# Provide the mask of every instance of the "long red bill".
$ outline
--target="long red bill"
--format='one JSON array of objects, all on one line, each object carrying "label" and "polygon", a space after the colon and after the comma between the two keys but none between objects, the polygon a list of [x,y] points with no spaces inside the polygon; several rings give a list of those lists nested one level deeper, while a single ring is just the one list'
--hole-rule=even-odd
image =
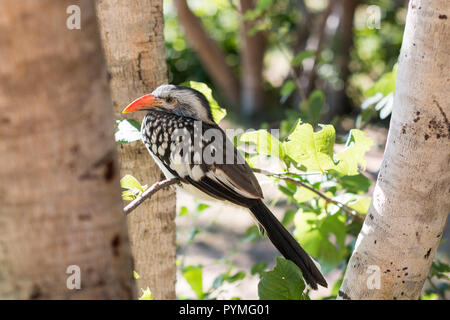
[{"label": "long red bill", "polygon": [[152,107],[160,106],[161,105],[161,101],[153,96],[152,94],[147,94],[135,100],[128,105],[122,112],[123,113],[129,113],[145,109]]}]

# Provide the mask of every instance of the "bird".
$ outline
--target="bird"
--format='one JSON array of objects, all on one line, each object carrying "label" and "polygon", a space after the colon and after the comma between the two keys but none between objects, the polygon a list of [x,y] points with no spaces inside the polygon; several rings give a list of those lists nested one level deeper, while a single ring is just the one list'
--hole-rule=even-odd
[{"label": "bird", "polygon": [[127,113],[139,111],[146,111],[141,126],[141,138],[152,157],[167,179],[177,178],[181,183],[182,188],[192,193],[206,195],[217,200],[228,202],[248,209],[256,220],[259,227],[283,256],[297,265],[302,272],[303,278],[312,289],[317,290],[319,285],[327,288],[327,283],[315,262],[263,202],[263,193],[256,177],[244,158],[223,131],[213,119],[211,107],[206,97],[200,92],[190,87],[166,84],[158,87],[151,93],[138,98],[130,103],[122,112]]}]

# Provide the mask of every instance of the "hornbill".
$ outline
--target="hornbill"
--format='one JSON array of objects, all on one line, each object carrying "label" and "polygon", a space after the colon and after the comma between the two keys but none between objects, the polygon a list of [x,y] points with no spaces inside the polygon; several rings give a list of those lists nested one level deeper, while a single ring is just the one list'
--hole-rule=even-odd
[{"label": "hornbill", "polygon": [[189,87],[170,85],[161,85],[150,94],[142,96],[131,103],[122,111],[126,113],[143,110],[147,112],[142,122],[141,129],[142,140],[154,160],[167,178],[179,178],[183,188],[189,191],[198,191],[216,199],[230,202],[236,205],[248,208],[256,219],[261,230],[265,231],[270,240],[284,257],[294,262],[301,270],[304,278],[311,288],[317,289],[318,284],[327,288],[327,282],[311,258],[271,212],[262,201],[263,195],[259,184],[255,176],[243,157],[227,137],[225,133],[213,120],[210,104],[203,94]]}]

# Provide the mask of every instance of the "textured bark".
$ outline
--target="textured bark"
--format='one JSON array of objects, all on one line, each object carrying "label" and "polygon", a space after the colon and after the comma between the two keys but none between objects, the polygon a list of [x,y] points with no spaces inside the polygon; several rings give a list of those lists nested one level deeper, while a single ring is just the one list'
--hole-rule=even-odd
[{"label": "textured bark", "polygon": [[[139,0],[126,2],[118,0],[98,0],[97,5],[97,14],[100,22],[101,34],[111,80],[110,84],[116,118],[122,120],[125,116],[120,113],[126,105],[134,99],[153,90],[158,86],[167,82],[167,69],[165,59],[163,28],[162,0]],[[151,201],[145,202],[128,217],[129,231],[136,270],[140,276],[137,288],[149,287],[156,299],[174,299],[176,274],[175,259],[176,243],[175,212],[176,206],[174,190],[159,191]],[[161,172],[149,155],[141,141],[119,146],[119,152],[121,167],[121,175],[130,174],[134,176],[142,183],[150,185],[161,179]],[[130,115],[141,122],[143,114],[138,113]]]},{"label": "textured bark", "polygon": [[[88,0],[77,2],[81,9],[81,30],[69,30],[66,26],[66,9],[73,1],[35,0],[22,1],[4,0],[0,3],[0,48],[0,131],[0,299],[129,299],[134,297],[131,258],[120,196],[117,155],[115,150],[111,104],[93,3]],[[66,271],[69,265],[80,266],[81,289],[68,289],[66,283],[69,276]]]},{"label": "textured bark", "polygon": [[[408,12],[399,65],[393,111],[385,154],[373,196],[373,200],[349,263],[339,295],[344,299],[418,299],[441,237],[450,209],[450,172],[449,168],[450,154],[450,77],[450,12],[447,0],[411,0]],[[369,289],[367,272],[371,265],[380,270],[381,281],[379,289]]]},{"label": "textured bark", "polygon": [[[266,40],[262,33],[260,32],[254,35],[250,35],[249,32],[255,24],[251,21],[243,21],[241,27],[241,63],[242,67],[241,86],[241,105],[243,116],[251,116],[259,112],[263,109],[264,100],[264,81],[262,71],[263,73],[263,61],[266,45]],[[256,0],[241,0],[241,12],[243,16],[247,10],[254,9]]]},{"label": "textured bark", "polygon": [[178,17],[184,29],[188,41],[195,51],[203,65],[214,82],[223,92],[230,101],[231,102],[235,103],[239,101],[239,81],[234,74],[232,69],[226,62],[224,53],[213,39],[208,35],[204,29],[201,21],[189,8],[186,0],[174,0],[177,9]]}]

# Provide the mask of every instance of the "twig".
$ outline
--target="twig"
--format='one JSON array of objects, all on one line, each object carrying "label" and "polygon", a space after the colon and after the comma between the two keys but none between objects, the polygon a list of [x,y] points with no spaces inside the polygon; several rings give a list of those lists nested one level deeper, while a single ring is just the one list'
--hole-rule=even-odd
[{"label": "twig", "polygon": [[433,282],[430,276],[428,276],[427,279],[429,282],[431,286],[436,293],[440,298],[442,300],[446,300],[446,298],[444,294],[443,294],[441,290],[438,289],[438,288]]},{"label": "twig", "polygon": [[296,179],[287,176],[283,174],[279,174],[270,172],[263,169],[253,168],[254,172],[263,174],[267,176],[272,176],[279,179],[291,182],[297,185],[305,188],[315,193],[324,199],[328,203],[332,203],[340,208],[344,211],[352,216],[357,218],[362,221],[364,221],[365,217],[364,215],[352,209],[346,205],[335,200],[329,197],[319,190],[316,189],[308,184]]},{"label": "twig", "polygon": [[[283,180],[291,182],[297,185],[305,188],[315,193],[324,199],[328,203],[332,203],[340,208],[344,211],[352,216],[357,218],[362,221],[364,221],[365,217],[364,215],[352,209],[346,205],[335,200],[329,197],[319,190],[318,190],[306,183],[296,179],[287,176],[283,174],[274,173],[261,169],[257,168],[253,168],[254,172],[277,178]],[[180,182],[180,178],[172,178],[157,182],[147,189],[144,192],[131,202],[124,208],[124,213],[127,215],[139,206],[139,205],[158,191],[166,187]]]},{"label": "twig", "polygon": [[180,178],[170,178],[172,179],[168,179],[157,182],[151,186],[147,189],[140,195],[126,206],[123,211],[127,215],[133,211],[135,209],[143,202],[148,198],[149,198],[159,190],[169,186],[180,182]]}]

